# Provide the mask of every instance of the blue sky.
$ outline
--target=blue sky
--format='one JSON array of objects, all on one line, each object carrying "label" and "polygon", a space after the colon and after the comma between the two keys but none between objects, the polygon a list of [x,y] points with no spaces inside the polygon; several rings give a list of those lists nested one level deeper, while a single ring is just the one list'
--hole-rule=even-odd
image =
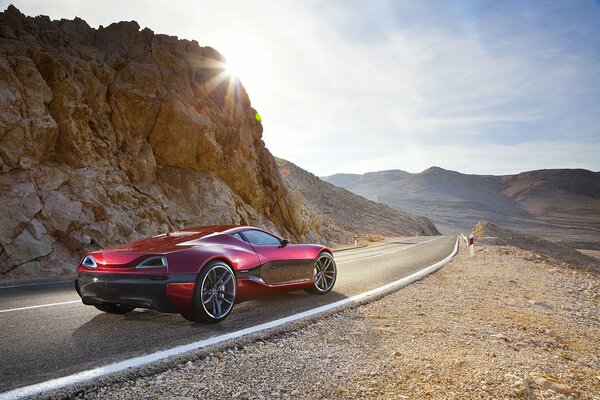
[{"label": "blue sky", "polygon": [[230,59],[263,119],[265,142],[274,155],[285,158],[320,176],[344,171],[358,173],[386,169],[400,169],[417,172],[434,165],[470,173],[502,174],[542,168],[584,168],[600,171],[600,3],[590,1],[540,2],[378,1],[211,1],[177,0],[167,2],[137,1],[68,1],[33,0],[12,2],[28,15],[46,14],[54,19],[81,16],[92,26],[133,19],[159,33],[172,34],[214,47]]}]

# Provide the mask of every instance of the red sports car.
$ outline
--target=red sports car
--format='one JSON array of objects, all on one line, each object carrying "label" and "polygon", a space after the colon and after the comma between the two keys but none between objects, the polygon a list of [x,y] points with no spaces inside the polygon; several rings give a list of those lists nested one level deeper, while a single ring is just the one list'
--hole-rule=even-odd
[{"label": "red sports car", "polygon": [[154,309],[163,312],[177,312],[191,321],[216,323],[226,318],[235,304],[269,292],[303,289],[318,294],[328,293],[334,286],[337,274],[336,265],[331,250],[321,245],[305,244],[296,244],[254,227],[220,226],[205,226],[171,232],[120,246],[93,252],[84,257],[78,267],[75,287],[84,304],[92,305],[105,312],[123,315],[137,307]]}]

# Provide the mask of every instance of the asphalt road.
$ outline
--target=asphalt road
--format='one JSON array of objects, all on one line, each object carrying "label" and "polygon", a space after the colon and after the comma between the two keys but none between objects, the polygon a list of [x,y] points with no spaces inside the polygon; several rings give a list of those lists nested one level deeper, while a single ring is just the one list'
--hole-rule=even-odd
[{"label": "asphalt road", "polygon": [[[333,291],[325,296],[318,296],[299,291],[246,302],[235,306],[229,317],[218,325],[193,324],[177,314],[162,314],[154,311],[138,309],[124,316],[105,314],[90,306],[83,305],[70,282],[9,288],[0,288],[0,392],[97,367],[110,363],[253,326],[307,310],[373,289],[411,274],[448,256],[454,247],[456,237],[431,237],[401,238],[379,246],[347,250],[335,253],[338,270],[338,278]],[[19,308],[58,303],[44,307],[24,309]]]}]

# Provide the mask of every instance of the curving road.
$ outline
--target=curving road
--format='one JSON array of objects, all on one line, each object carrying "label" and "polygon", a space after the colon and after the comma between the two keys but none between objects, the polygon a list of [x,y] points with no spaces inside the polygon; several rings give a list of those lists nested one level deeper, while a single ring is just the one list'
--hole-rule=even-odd
[{"label": "curving road", "polygon": [[14,287],[0,287],[0,393],[11,389],[60,377],[125,359],[235,331],[304,311],[376,288],[409,275],[443,259],[451,253],[456,241],[456,237],[439,236],[433,237],[400,238],[378,246],[335,252],[338,269],[338,278],[333,292],[324,296],[316,296],[299,291],[247,302],[236,306],[227,320],[217,325],[194,324],[175,314],[164,314],[140,309],[123,316],[105,314],[90,306],[82,306],[71,282]]}]

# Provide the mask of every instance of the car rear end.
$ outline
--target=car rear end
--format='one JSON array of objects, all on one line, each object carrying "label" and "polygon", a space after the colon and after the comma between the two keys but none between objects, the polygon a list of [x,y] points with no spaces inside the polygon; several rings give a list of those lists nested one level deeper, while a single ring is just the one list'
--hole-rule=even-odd
[{"label": "car rear end", "polygon": [[117,249],[93,252],[82,259],[77,269],[77,276],[75,280],[75,287],[84,304],[93,305],[116,304],[157,310],[163,312],[180,312],[185,311],[190,307],[195,285],[196,274],[169,274],[169,260],[174,258],[169,254],[122,250]]}]

